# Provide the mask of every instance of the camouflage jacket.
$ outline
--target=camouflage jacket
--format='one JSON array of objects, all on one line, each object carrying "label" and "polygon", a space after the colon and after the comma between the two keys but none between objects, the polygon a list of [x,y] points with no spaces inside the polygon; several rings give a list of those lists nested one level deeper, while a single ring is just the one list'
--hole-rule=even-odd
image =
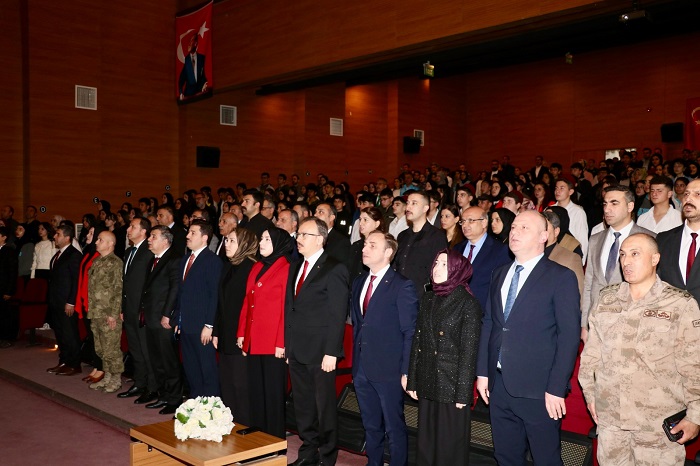
[{"label": "camouflage jacket", "polygon": [[88,293],[88,300],[89,318],[92,319],[103,317],[111,317],[118,318],[121,311],[122,295],[122,289],[123,261],[114,254],[108,254],[110,255],[97,257],[89,270]]}]

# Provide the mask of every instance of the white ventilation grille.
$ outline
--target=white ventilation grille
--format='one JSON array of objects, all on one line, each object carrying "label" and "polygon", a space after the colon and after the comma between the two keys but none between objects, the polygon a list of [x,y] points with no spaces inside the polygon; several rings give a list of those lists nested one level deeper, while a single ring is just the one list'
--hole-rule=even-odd
[{"label": "white ventilation grille", "polygon": [[220,124],[223,125],[233,126],[237,126],[237,107],[233,106],[221,105],[220,108]]},{"label": "white ventilation grille", "polygon": [[330,135],[333,136],[343,136],[343,119],[335,118],[330,118]]},{"label": "white ventilation grille", "polygon": [[95,110],[97,109],[97,88],[77,85],[75,87],[75,107],[77,108]]}]

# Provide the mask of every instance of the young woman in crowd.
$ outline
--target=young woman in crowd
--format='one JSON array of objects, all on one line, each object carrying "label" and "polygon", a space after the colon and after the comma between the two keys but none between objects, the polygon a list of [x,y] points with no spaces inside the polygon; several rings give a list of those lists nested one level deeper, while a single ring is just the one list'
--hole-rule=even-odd
[{"label": "young woman in crowd", "polygon": [[445,231],[448,243],[448,248],[451,249],[456,245],[465,240],[461,227],[459,224],[460,218],[459,208],[453,204],[445,204],[440,211],[440,228]]},{"label": "young woman in crowd", "polygon": [[388,232],[387,227],[382,212],[376,207],[367,207],[361,210],[359,218],[359,224],[360,240],[350,245],[350,255],[348,267],[349,271],[349,284],[365,270],[362,260],[362,253],[367,235],[374,230],[379,230],[383,232]]},{"label": "young woman in crowd", "polygon": [[53,227],[47,222],[41,222],[38,229],[40,240],[35,246],[31,270],[30,278],[42,278],[48,280],[51,260],[57,251],[54,244],[53,239],[55,231]]},{"label": "young woman in crowd", "polygon": [[500,208],[496,209],[488,215],[490,215],[488,229],[491,234],[496,240],[508,244],[508,238],[511,228],[512,223],[516,216],[513,212],[506,208]]}]

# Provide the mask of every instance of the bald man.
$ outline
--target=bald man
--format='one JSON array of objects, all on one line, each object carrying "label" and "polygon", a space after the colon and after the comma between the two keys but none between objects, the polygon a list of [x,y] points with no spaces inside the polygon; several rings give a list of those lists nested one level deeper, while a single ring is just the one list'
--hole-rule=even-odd
[{"label": "bald man", "polygon": [[121,388],[121,374],[124,370],[123,357],[120,346],[121,340],[122,325],[121,318],[123,261],[114,254],[114,249],[116,241],[114,234],[108,231],[104,231],[99,234],[96,244],[96,249],[100,256],[95,259],[88,273],[89,277],[88,286],[88,306],[90,315],[96,353],[102,359],[105,376],[101,381],[91,384],[90,389],[102,389],[108,393],[112,393]]}]

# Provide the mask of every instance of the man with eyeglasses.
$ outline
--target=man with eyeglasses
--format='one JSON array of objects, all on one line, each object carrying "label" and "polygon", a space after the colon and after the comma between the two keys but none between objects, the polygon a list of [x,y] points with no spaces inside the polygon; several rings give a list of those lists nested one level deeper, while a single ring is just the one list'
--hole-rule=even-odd
[{"label": "man with eyeglasses", "polygon": [[483,309],[486,305],[486,301],[491,281],[492,271],[499,266],[507,263],[512,260],[506,245],[487,234],[488,224],[488,215],[481,207],[473,206],[464,210],[460,217],[460,224],[466,240],[456,245],[455,249],[469,259],[472,264],[473,272],[470,287]]},{"label": "man with eyeglasses", "polygon": [[247,189],[244,193],[241,205],[245,215],[248,220],[245,225],[245,228],[254,232],[259,240],[260,240],[262,233],[269,228],[274,226],[271,220],[261,214],[261,207],[263,206],[264,196],[261,192],[255,189]]}]

